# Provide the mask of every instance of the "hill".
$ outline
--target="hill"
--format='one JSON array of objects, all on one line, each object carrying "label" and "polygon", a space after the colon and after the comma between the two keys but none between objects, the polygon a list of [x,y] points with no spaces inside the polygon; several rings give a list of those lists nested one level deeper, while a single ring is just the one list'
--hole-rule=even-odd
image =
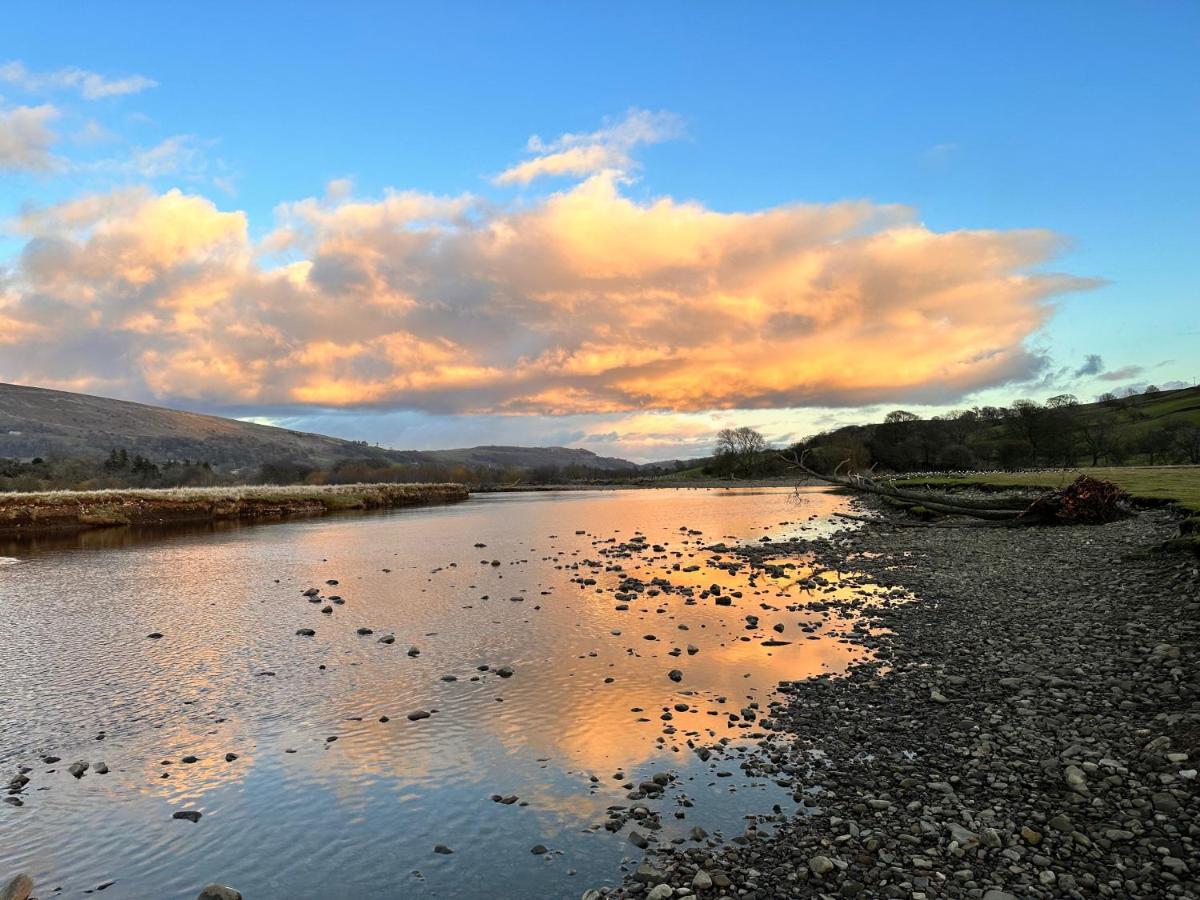
[{"label": "hill", "polygon": [[527,469],[550,468],[563,469],[582,468],[610,472],[632,471],[640,468],[637,464],[620,458],[602,457],[584,449],[556,447],[481,446],[473,448],[422,451],[421,455],[441,462],[458,463],[477,468],[516,468]]},{"label": "hill", "polygon": [[329,468],[343,462],[369,460],[380,464],[421,465],[462,464],[472,468],[495,469],[578,468],[612,472],[636,469],[634,462],[599,456],[586,450],[557,447],[508,447],[496,446],[430,451],[394,450],[317,434],[131,402],[35,387],[0,383],[0,459],[77,459],[100,463],[116,447],[157,462],[169,460],[204,461],[220,471],[255,469],[267,462],[287,461],[317,468]]},{"label": "hill", "polygon": [[1080,403],[1072,395],[1058,395],[1041,403],[1020,399],[1008,407],[979,407],[925,420],[899,409],[889,414],[882,423],[845,427],[810,438],[803,445],[816,452],[816,462],[832,466],[845,459],[859,469],[877,465],[881,470],[898,472],[998,468],[1010,470],[1038,466],[1063,467],[1109,465],[1200,463],[1200,386],[1168,390],[1149,389],[1145,392],[1119,398],[1108,394],[1091,403]]}]

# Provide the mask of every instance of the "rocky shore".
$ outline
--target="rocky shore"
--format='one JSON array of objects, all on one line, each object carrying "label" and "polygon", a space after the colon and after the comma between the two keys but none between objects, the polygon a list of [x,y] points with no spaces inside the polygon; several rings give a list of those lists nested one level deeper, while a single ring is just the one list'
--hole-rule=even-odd
[{"label": "rocky shore", "polygon": [[725,844],[695,833],[687,842],[647,843],[646,858],[610,896],[652,898],[695,896],[762,900],[787,897],[981,898],[1200,897],[1200,814],[1196,772],[1200,757],[1200,687],[1195,664],[1200,627],[1200,577],[1195,556],[1146,553],[1177,530],[1167,512],[1151,512],[1101,527],[1000,529],[863,527],[823,541],[744,548],[743,555],[760,564],[771,556],[809,553],[833,569],[853,568],[920,598],[908,603],[883,602],[865,615],[888,631],[881,636],[859,629],[848,637],[876,647],[875,657],[842,676],[782,684],[757,755],[742,766],[793,788],[798,807],[766,816]]},{"label": "rocky shore", "polygon": [[181,522],[274,519],[296,516],[321,515],[334,511],[418,506],[457,502],[468,498],[468,490],[461,484],[373,484],[274,486],[45,492],[0,494],[0,535],[28,535],[130,525],[159,525]]}]

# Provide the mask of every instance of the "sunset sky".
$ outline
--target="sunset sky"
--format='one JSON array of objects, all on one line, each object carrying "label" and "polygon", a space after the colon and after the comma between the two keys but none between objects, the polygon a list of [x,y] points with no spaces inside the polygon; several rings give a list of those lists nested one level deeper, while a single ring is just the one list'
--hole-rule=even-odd
[{"label": "sunset sky", "polygon": [[901,407],[924,414],[1021,398],[1195,383],[1200,374],[1200,6],[1190,2],[1135,3],[359,4],[305,13],[303,4],[8,4],[0,37],[0,379],[231,415],[408,449],[502,443],[570,445],[644,461],[706,454],[719,427],[752,424],[778,443]]}]

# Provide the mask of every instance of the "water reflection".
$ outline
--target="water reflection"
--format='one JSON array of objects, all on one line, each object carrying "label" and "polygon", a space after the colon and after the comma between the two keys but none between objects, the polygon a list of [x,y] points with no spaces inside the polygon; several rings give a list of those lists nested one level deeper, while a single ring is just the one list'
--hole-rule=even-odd
[{"label": "water reflection", "polygon": [[[820,607],[830,592],[870,599],[872,588],[796,559],[754,570],[713,543],[822,533],[844,500],[814,489],[794,503],[788,491],[689,490],[487,496],[453,507],[244,527],[231,523],[168,534],[108,531],[0,545],[0,552],[21,560],[0,573],[0,625],[9,646],[1,664],[0,765],[32,767],[18,806],[0,805],[0,827],[20,838],[0,845],[0,872],[28,870],[39,882],[78,892],[115,878],[105,897],[190,897],[208,880],[225,880],[252,897],[311,897],[314,886],[335,884],[349,896],[571,896],[612,878],[631,846],[601,827],[608,805],[627,803],[625,784],[666,769],[679,776],[658,805],[668,811],[682,792],[697,801],[684,820],[666,819],[664,835],[683,834],[690,826],[740,831],[742,817],[791,795],[747,776],[717,780],[722,754],[705,763],[692,750],[725,741],[725,756],[763,729],[745,710],[765,710],[776,682],[841,670],[862,651],[838,635],[848,624]],[[64,768],[75,760],[105,761],[111,773],[73,779]],[[199,823],[171,819],[176,810],[200,811]],[[312,604],[300,592],[315,585],[324,599]],[[543,858],[528,851],[537,842],[555,851]],[[450,845],[453,855],[432,855],[434,844]]]}]

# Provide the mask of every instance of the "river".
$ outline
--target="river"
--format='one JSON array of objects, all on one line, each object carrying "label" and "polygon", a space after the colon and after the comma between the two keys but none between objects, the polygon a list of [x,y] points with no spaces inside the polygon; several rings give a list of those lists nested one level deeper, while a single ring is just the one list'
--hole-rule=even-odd
[{"label": "river", "polygon": [[[754,573],[708,545],[827,534],[846,500],[814,488],[599,491],[482,495],[458,505],[247,526],[144,532],[114,530],[0,545],[0,685],[0,770],[6,783],[25,766],[29,782],[0,805],[0,880],[21,870],[34,877],[38,896],[76,896],[106,884],[103,897],[193,899],[206,882],[230,883],[249,899],[323,897],[578,897],[586,888],[612,884],[642,855],[627,839],[637,820],[611,833],[603,827],[610,807],[647,806],[663,814],[656,840],[683,839],[695,825],[729,838],[775,804],[795,812],[794,787],[744,774],[737,763],[761,726],[738,713],[754,702],[762,715],[778,681],[840,671],[863,651],[843,638],[848,622],[800,606],[839,588],[836,572],[813,584],[807,566]],[[630,788],[660,772],[674,777],[661,798],[630,800]],[[721,747],[707,763],[691,750],[700,745]],[[76,760],[90,763],[80,779],[67,772]],[[179,810],[202,813],[197,822],[172,818]],[[727,606],[706,591],[718,584]],[[318,603],[301,595],[316,586]]]}]

